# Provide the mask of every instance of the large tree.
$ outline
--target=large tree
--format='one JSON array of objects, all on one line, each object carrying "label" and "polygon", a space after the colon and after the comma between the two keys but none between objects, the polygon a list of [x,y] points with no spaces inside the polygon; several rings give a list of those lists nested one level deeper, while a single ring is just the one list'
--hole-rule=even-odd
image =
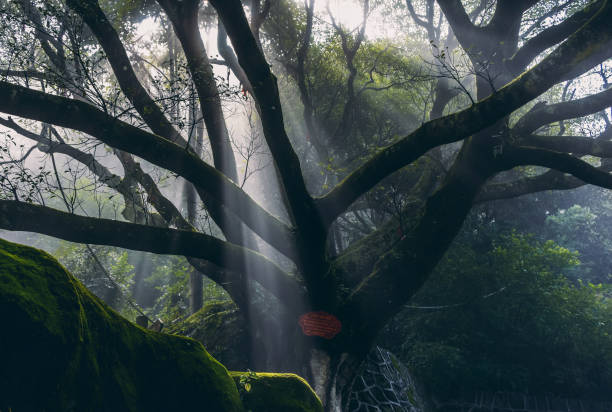
[{"label": "large tree", "polygon": [[[42,123],[20,122],[0,116],[0,124],[37,143],[20,158],[3,162],[0,229],[38,232],[71,241],[186,256],[194,267],[224,288],[252,324],[272,324],[291,354],[281,361],[270,355],[265,366],[296,371],[310,380],[328,410],[340,410],[359,367],[383,327],[421,287],[452,242],[473,204],[545,190],[574,188],[587,183],[612,189],[610,133],[571,135],[566,121],[600,113],[612,104],[606,63],[612,55],[612,1],[508,0],[469,2],[455,0],[387,2],[411,21],[406,29],[422,28],[431,45],[428,81],[404,68],[405,60],[365,36],[371,2],[362,0],[363,20],[353,32],[328,14],[328,35],[335,43],[336,66],[325,68],[331,52],[321,47],[325,35],[316,31],[315,1],[239,0],[128,2],[85,0],[48,1],[16,0],[0,3],[4,15],[0,89],[0,112]],[[257,122],[273,161],[269,191],[279,185],[279,206],[273,215],[242,189],[224,109],[221,84],[211,64],[226,65],[242,85],[244,97],[253,99]],[[167,27],[170,85],[180,84],[181,68],[175,55],[184,55],[187,98],[172,107],[139,52],[128,22],[139,17],[132,4],[149,8]],[[73,173],[70,188],[54,160],[57,153],[83,165],[94,180],[123,198],[123,220],[87,216],[76,200],[78,176]],[[302,314],[322,310],[339,319],[342,331],[331,339],[304,336],[297,321]],[[430,88],[430,98],[422,100],[423,123],[398,126],[405,107],[388,90]],[[291,138],[283,115],[297,111],[283,106],[278,77],[284,86],[293,88],[302,107],[304,139]],[[160,169],[189,181],[187,211],[164,194],[152,172]],[[210,58],[201,34],[201,23],[215,20],[219,60]],[[376,193],[389,191],[401,220],[381,219]],[[26,158],[36,149],[48,154],[54,168],[37,173],[26,168]],[[595,67],[604,90],[574,98],[567,89],[584,77],[592,90]],[[199,201],[221,232],[205,232],[195,223]],[[337,163],[322,169],[326,185],[309,183],[304,177],[330,158]],[[396,114],[378,122],[382,96],[397,105]],[[122,165],[123,175],[116,175],[98,156],[110,154]],[[54,193],[62,202],[46,202],[40,186],[54,181]],[[203,161],[201,117],[213,160]],[[196,307],[202,278],[195,274],[191,285]],[[558,102],[529,103],[545,94]],[[194,126],[181,130],[181,115]],[[566,85],[563,96],[550,91]],[[109,151],[95,150],[101,142]],[[456,50],[464,59],[451,59]]]}]

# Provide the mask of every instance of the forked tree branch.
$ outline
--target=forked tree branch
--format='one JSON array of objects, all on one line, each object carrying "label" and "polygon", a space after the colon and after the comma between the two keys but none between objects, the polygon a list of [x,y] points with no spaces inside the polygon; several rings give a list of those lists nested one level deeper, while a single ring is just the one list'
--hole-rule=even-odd
[{"label": "forked tree branch", "polygon": [[200,187],[220,202],[271,245],[290,257],[293,253],[291,247],[294,237],[292,230],[279,220],[271,215],[224,175],[181,147],[167,140],[114,118],[86,103],[72,99],[48,94],[0,81],[0,111],[88,133],[112,147],[131,153],[159,166],[176,173]]},{"label": "forked tree branch", "polygon": [[[584,71],[590,68],[592,53],[600,56],[602,60],[612,55],[612,26],[608,23],[612,17],[612,5],[610,1],[606,1],[603,7],[595,14],[591,20],[536,66],[485,99],[460,112],[427,122],[410,134],[379,152],[359,168],[354,171],[330,192],[316,201],[323,213],[324,222],[328,225],[362,194],[369,190],[383,178],[415,160],[434,147],[461,140],[491,125],[541,94],[566,77],[569,72]],[[584,53],[585,48],[591,53]]]},{"label": "forked tree branch", "polygon": [[327,233],[314,202],[306,187],[299,161],[286,132],[276,77],[272,74],[270,67],[252,34],[240,0],[211,0],[210,2],[216,10],[229,36],[241,66],[245,71],[253,88],[255,98],[259,106],[263,132],[277,169],[290,209],[290,213],[295,219],[297,231],[297,250],[301,255],[299,263],[311,288],[321,287],[320,282],[327,271],[327,264],[325,258],[325,242]]},{"label": "forked tree branch", "polygon": [[605,0],[599,0],[592,3],[557,25],[547,28],[526,42],[511,58],[506,61],[506,66],[515,76],[520,74],[534,58],[547,49],[561,42],[577,30],[583,25],[600,9]]}]

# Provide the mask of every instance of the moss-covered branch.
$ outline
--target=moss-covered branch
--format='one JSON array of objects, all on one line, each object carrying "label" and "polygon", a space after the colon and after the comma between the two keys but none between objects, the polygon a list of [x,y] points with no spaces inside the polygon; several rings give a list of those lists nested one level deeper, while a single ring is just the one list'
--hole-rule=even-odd
[{"label": "moss-covered branch", "polygon": [[[484,187],[475,200],[476,204],[490,201],[515,198],[523,195],[540,192],[548,190],[571,190],[585,185],[585,182],[570,175],[566,175],[556,170],[551,170],[539,175],[526,177],[514,180],[510,182],[489,184]],[[610,171],[609,167],[606,171]]]}]

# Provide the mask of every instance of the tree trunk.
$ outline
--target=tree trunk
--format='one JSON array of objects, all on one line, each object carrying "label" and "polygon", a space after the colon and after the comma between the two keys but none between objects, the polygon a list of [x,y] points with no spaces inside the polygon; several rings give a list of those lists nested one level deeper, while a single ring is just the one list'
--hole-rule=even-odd
[{"label": "tree trunk", "polygon": [[332,354],[322,349],[313,347],[310,351],[308,362],[309,382],[321,400],[326,412],[340,412],[345,411],[348,403],[348,398],[354,381],[358,374],[365,357],[347,353]]},{"label": "tree trunk", "polygon": [[190,275],[190,294],[189,301],[190,313],[195,313],[201,309],[203,305],[203,275],[198,271],[194,268]]}]

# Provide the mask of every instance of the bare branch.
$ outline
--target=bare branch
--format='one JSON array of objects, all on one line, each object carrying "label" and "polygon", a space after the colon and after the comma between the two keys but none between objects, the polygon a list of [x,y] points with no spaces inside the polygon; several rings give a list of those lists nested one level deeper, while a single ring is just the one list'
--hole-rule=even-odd
[{"label": "bare branch", "polygon": [[37,148],[37,145],[33,145],[35,146],[30,147],[22,157],[18,159],[14,159],[0,162],[0,165],[15,163],[20,163],[27,159],[32,152]]}]

